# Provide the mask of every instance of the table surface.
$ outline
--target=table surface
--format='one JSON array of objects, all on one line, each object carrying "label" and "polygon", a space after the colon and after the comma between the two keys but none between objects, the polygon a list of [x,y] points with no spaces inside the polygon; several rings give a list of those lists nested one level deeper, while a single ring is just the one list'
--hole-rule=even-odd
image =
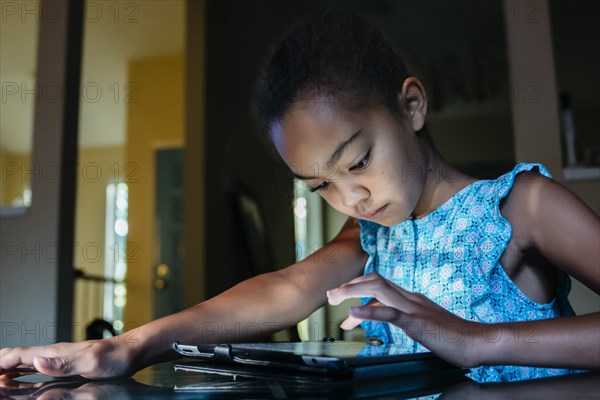
[{"label": "table surface", "polygon": [[292,398],[321,399],[358,398],[397,399],[422,397],[448,399],[497,399],[502,398],[525,399],[554,399],[579,398],[600,399],[600,371],[529,381],[479,384],[463,377],[438,375],[426,378],[417,375],[406,379],[397,378],[378,381],[347,381],[319,382],[302,379],[286,379],[268,378],[255,379],[237,376],[226,376],[174,370],[174,363],[166,363],[141,370],[130,378],[100,381],[92,381],[75,378],[38,382],[46,377],[37,374],[0,384],[0,398],[5,399],[57,398],[114,399],[233,399],[252,398],[281,399]]}]

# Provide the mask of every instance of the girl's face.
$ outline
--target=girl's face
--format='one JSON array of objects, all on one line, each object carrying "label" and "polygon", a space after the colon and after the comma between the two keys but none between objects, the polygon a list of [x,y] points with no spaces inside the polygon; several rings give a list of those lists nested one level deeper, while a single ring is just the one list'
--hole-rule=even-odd
[{"label": "girl's face", "polygon": [[297,104],[276,124],[271,126],[271,136],[280,155],[296,177],[303,180],[313,190],[317,191],[333,208],[351,217],[369,220],[388,226],[396,225],[408,218],[416,207],[422,192],[428,168],[428,146],[414,133],[423,126],[426,105],[409,98],[410,105],[403,108],[401,116],[394,116],[381,104],[353,113],[342,113],[336,104],[323,99],[315,99]]}]

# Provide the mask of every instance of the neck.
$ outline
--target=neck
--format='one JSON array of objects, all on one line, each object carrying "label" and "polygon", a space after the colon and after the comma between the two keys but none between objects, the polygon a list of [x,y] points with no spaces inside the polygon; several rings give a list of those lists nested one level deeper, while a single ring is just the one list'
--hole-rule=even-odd
[{"label": "neck", "polygon": [[422,192],[416,206],[411,215],[411,218],[421,218],[432,212],[465,187],[477,180],[462,173],[453,167],[446,163],[436,151],[429,149],[428,168],[424,173],[424,183]]}]

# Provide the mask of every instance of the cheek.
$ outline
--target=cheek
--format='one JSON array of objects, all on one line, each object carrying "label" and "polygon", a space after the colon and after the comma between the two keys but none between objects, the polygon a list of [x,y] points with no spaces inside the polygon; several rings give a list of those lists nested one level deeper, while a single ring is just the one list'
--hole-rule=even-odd
[{"label": "cheek", "polygon": [[422,185],[420,173],[420,169],[417,163],[399,156],[397,157],[386,158],[381,162],[374,163],[373,173],[367,178],[369,183],[369,188],[374,196],[379,200],[389,200],[401,204],[408,209],[415,206],[420,194]]},{"label": "cheek", "polygon": [[373,189],[397,192],[402,187],[406,177],[405,169],[406,163],[401,155],[395,154],[387,148],[373,161],[372,168],[368,178],[369,186]]},{"label": "cheek", "polygon": [[421,185],[422,163],[419,149],[414,146],[412,142],[403,145],[393,140],[388,147],[384,148],[375,166],[378,176],[378,181],[385,181],[386,185],[394,187],[395,191],[400,190],[408,197]]}]

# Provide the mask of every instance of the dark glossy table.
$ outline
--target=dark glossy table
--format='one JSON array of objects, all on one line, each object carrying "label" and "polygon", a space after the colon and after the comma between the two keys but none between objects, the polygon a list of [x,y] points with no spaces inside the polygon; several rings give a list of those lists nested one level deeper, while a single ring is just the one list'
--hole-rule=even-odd
[{"label": "dark glossy table", "polygon": [[100,381],[92,381],[81,379],[66,379],[43,382],[33,382],[37,380],[44,380],[43,376],[30,376],[3,383],[0,388],[1,399],[125,399],[285,399],[290,398],[323,399],[356,398],[399,399],[406,398],[475,399],[600,399],[600,371],[529,381],[479,384],[460,376],[436,375],[425,377],[415,376],[404,379],[358,382],[339,380],[329,382],[315,381],[299,378],[255,378],[215,375],[184,371],[174,371],[174,363],[164,363],[138,372],[131,378]]}]

